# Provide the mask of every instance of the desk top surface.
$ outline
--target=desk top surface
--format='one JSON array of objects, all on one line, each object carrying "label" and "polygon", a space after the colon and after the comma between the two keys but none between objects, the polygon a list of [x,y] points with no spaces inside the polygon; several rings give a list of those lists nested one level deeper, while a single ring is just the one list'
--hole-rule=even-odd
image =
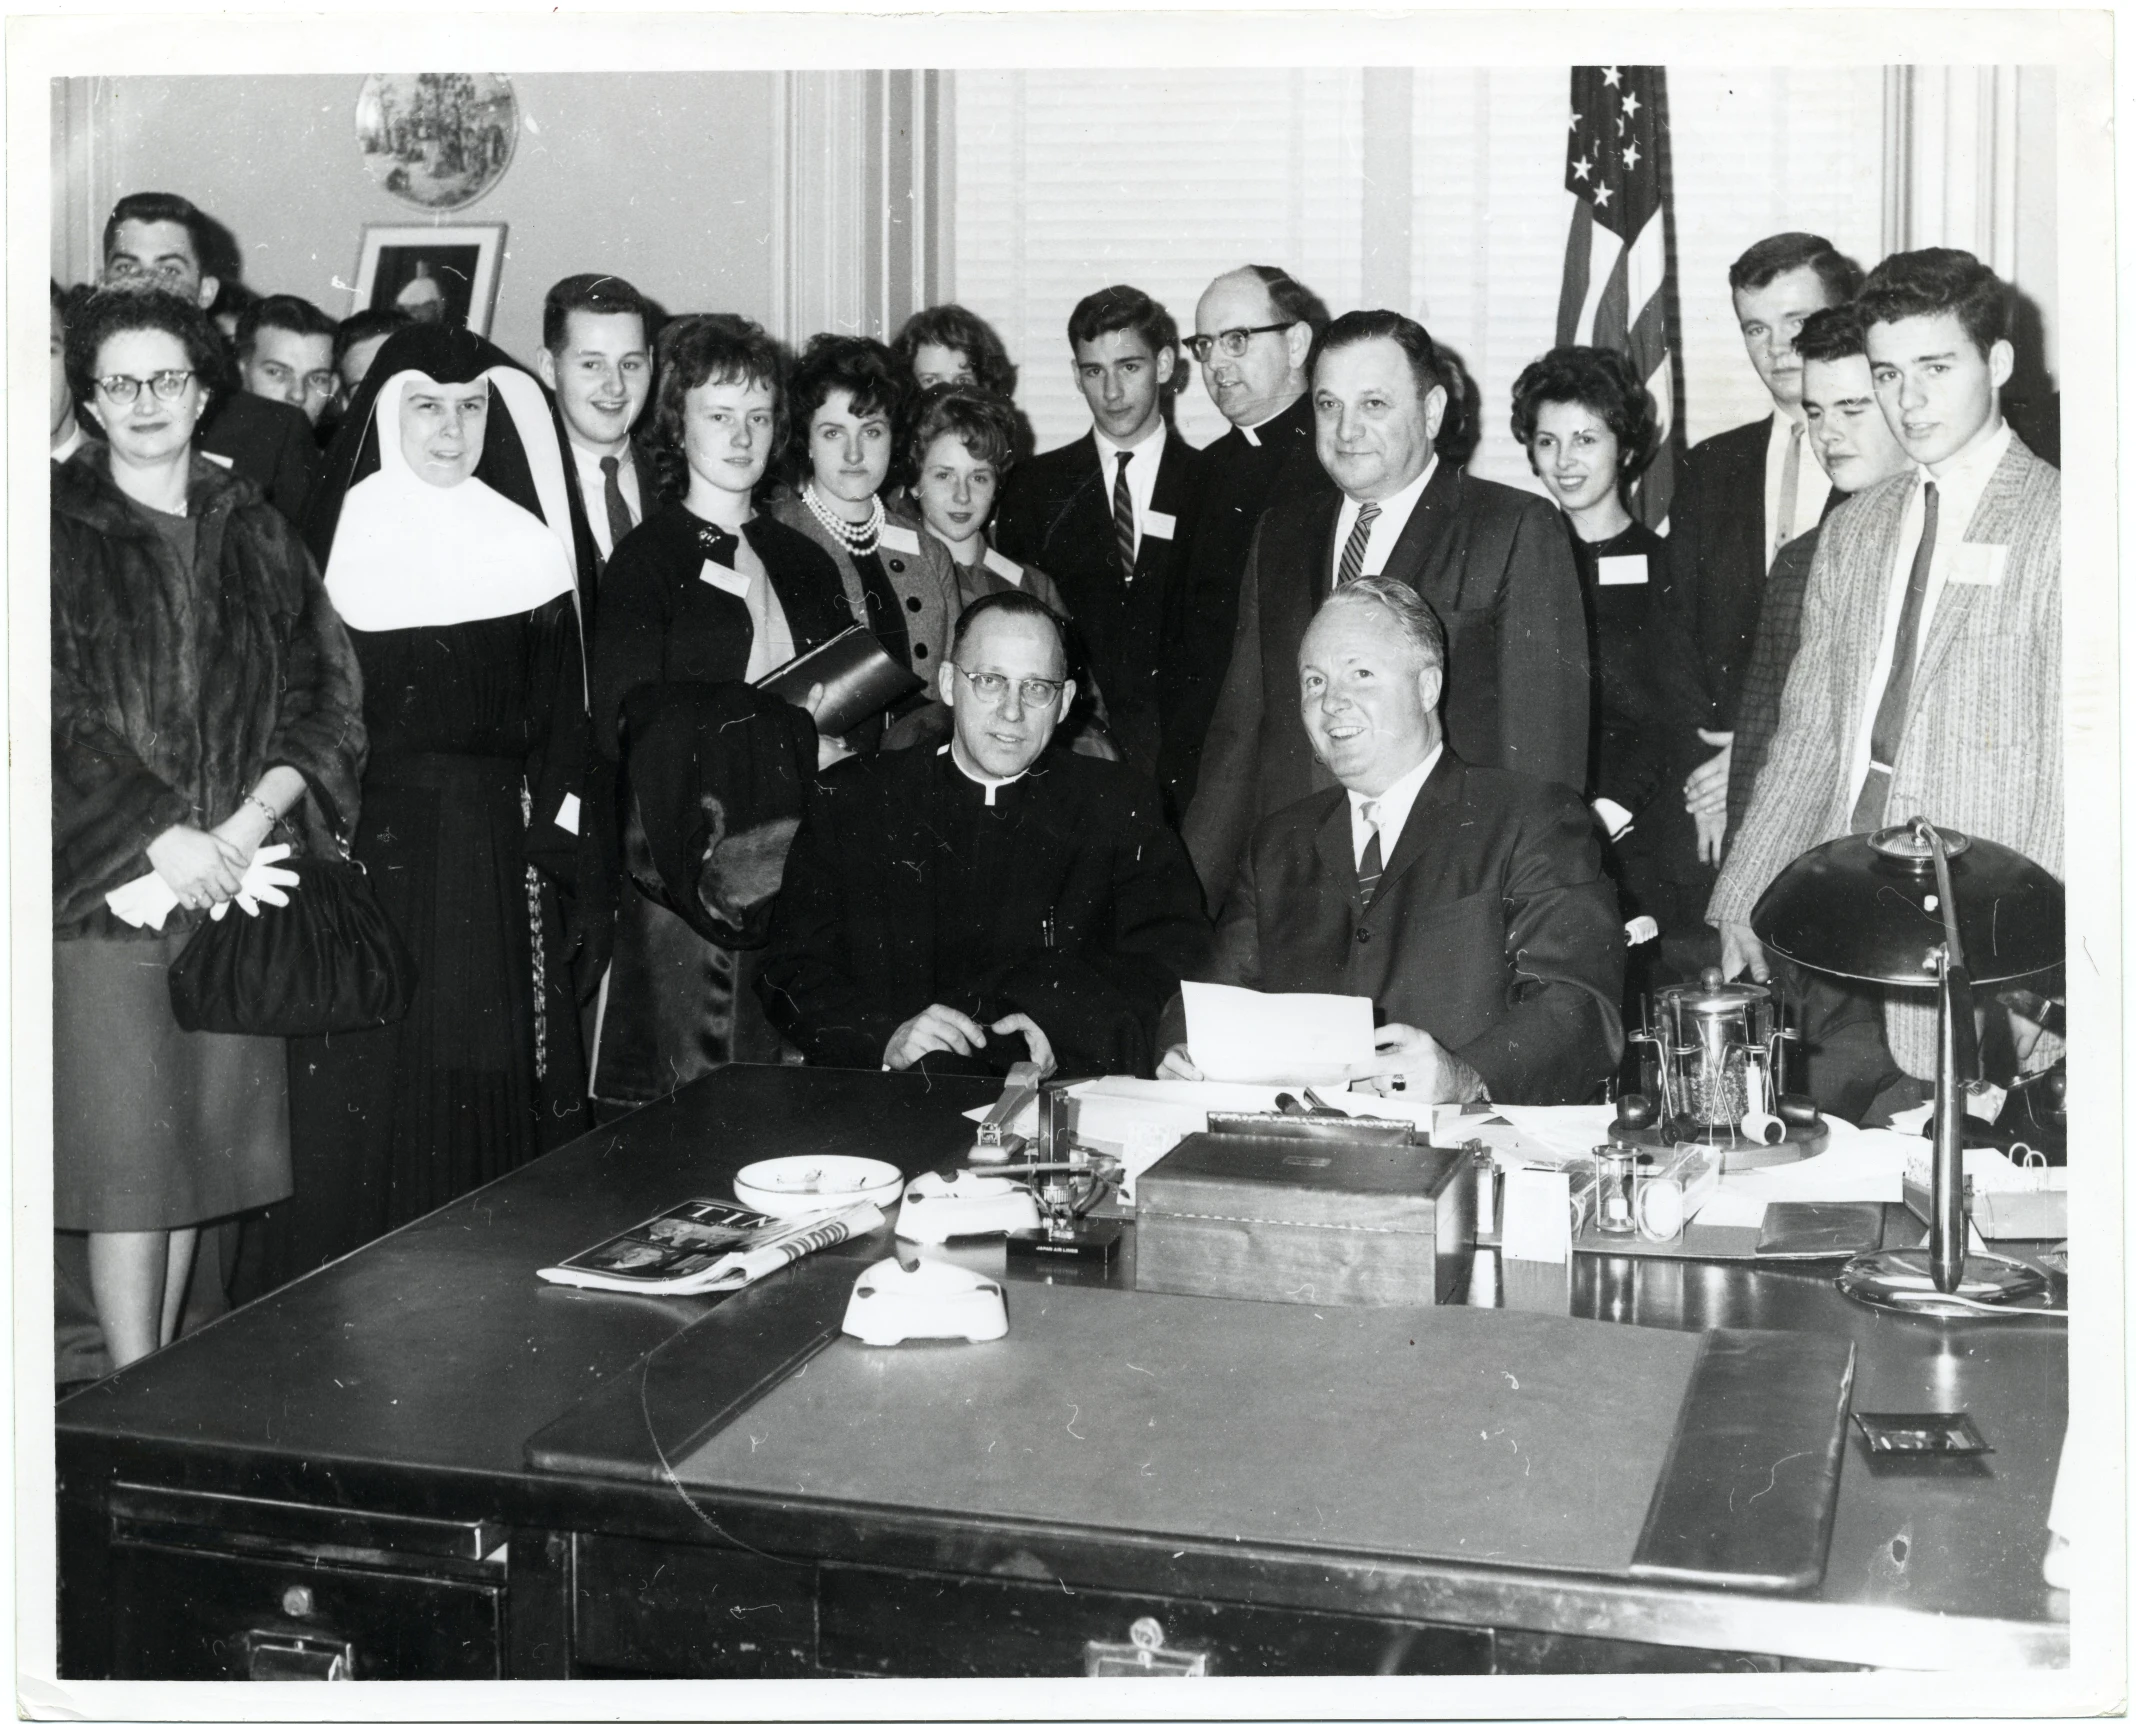
[{"label": "desk top surface", "polygon": [[[731,1068],[572,1144],[63,1402],[56,1417],[62,1447],[100,1440],[190,1457],[304,1463],[311,1476],[333,1478],[335,1462],[526,1481],[525,1440],[715,1308],[714,1299],[665,1300],[550,1287],[534,1271],[686,1197],[729,1195],[733,1171],[764,1155],[813,1151],[881,1156],[909,1173],[959,1160],[972,1131],[960,1112],[990,1095],[980,1082],[774,1068]],[[1806,1331],[1853,1341],[1858,1356],[1852,1406],[1859,1411],[1969,1410],[1996,1452],[1982,1460],[1875,1470],[1850,1435],[1824,1585],[1802,1609],[1856,1604],[1996,1621],[2023,1629],[2026,1659],[2065,1642],[2066,1599],[2040,1581],[2046,1517],[2066,1408],[2066,1343],[2059,1327],[2029,1320],[1943,1325],[1872,1311],[1844,1300],[1823,1270],[1584,1256],[1564,1270],[1507,1265],[1502,1303],[1653,1329],[1747,1328]],[[838,1248],[857,1264],[888,1249],[885,1232]],[[1844,1636],[1849,1647],[1873,1647],[1875,1625]]]}]

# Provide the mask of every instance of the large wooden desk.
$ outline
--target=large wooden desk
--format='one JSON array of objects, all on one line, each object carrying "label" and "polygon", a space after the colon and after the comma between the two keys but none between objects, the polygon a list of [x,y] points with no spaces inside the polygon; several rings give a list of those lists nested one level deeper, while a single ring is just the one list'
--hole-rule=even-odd
[{"label": "large wooden desk", "polygon": [[[727,1192],[733,1169],[760,1156],[809,1149],[883,1156],[912,1171],[960,1160],[983,1085],[911,1078],[736,1067],[572,1145],[82,1393],[58,1409],[61,1671],[73,1677],[205,1677],[315,1668],[346,1641],[359,1676],[1079,1674],[1087,1640],[1123,1641],[1138,1618],[1159,1621],[1169,1643],[1209,1649],[1216,1674],[2065,1666],[2069,1653],[2064,1597],[2041,1582],[2045,1514],[2066,1408],[2066,1347],[2059,1325],[2017,1319],[1947,1327],[1879,1315],[1843,1301],[1822,1272],[1583,1257],[1563,1296],[1573,1315],[1659,1327],[1808,1329],[1854,1340],[1857,1408],[1969,1408],[1997,1451],[1983,1461],[1877,1472],[1850,1434],[1825,1580],[1813,1594],[1774,1596],[1211,1543],[812,1500],[708,1500],[662,1485],[533,1472],[523,1444],[712,1309],[714,1303],[587,1295],[545,1286],[533,1271],[675,1200]],[[887,1232],[843,1248],[856,1263],[888,1249]]]}]

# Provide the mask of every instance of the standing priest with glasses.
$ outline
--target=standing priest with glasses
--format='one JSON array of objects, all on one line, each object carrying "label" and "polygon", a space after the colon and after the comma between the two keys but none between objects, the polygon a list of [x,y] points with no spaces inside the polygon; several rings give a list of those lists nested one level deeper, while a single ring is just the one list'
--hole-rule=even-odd
[{"label": "standing priest with glasses", "polygon": [[1180,842],[1162,821],[1153,784],[1130,767],[1048,747],[1074,697],[1060,619],[1031,595],[1013,590],[980,598],[960,617],[938,685],[955,730],[941,749],[892,751],[838,765],[819,778],[789,857],[758,990],[770,1019],[817,1065],[998,1075],[1023,1058],[1069,1075],[1151,1073],[1158,1015],[1182,976],[1204,961],[1208,936],[1199,889]]}]

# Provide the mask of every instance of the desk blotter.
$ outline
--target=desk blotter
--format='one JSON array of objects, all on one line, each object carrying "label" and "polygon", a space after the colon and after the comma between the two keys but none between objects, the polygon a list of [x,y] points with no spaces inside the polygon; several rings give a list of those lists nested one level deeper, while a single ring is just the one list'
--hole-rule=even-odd
[{"label": "desk blotter", "polygon": [[[1011,1334],[1004,1342],[873,1350],[841,1337],[672,1467],[683,1487],[1141,1531],[1158,1536],[1342,1550],[1600,1574],[1630,1574],[1707,1348],[1704,1335],[1455,1307],[1428,1309],[1317,1308],[1016,1283],[1010,1287]],[[1814,1498],[1793,1520],[1810,1534],[1762,1565],[1816,1579],[1837,1471],[1797,1466],[1775,1481],[1753,1431],[1724,1464],[1743,1473],[1742,1490]],[[1795,1336],[1751,1335],[1752,1360],[1806,1354],[1806,1375],[1842,1382],[1850,1349]],[[1709,1581],[1739,1580],[1739,1547],[1727,1539],[1673,1553]],[[1842,1395],[1811,1397],[1836,1431]]]}]

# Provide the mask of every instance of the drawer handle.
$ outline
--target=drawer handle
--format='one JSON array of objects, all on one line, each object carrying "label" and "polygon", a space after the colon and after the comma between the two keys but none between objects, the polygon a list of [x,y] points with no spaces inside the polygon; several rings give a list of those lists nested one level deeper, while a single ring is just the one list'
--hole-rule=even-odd
[{"label": "drawer handle", "polygon": [[347,1640],[312,1634],[253,1629],[245,1633],[246,1679],[256,1681],[345,1681],[353,1679],[353,1646]]},{"label": "drawer handle", "polygon": [[1127,1642],[1088,1641],[1085,1647],[1085,1674],[1092,1677],[1206,1677],[1209,1673],[1209,1652],[1165,1647],[1163,1627],[1154,1617],[1142,1617],[1131,1624]]}]

